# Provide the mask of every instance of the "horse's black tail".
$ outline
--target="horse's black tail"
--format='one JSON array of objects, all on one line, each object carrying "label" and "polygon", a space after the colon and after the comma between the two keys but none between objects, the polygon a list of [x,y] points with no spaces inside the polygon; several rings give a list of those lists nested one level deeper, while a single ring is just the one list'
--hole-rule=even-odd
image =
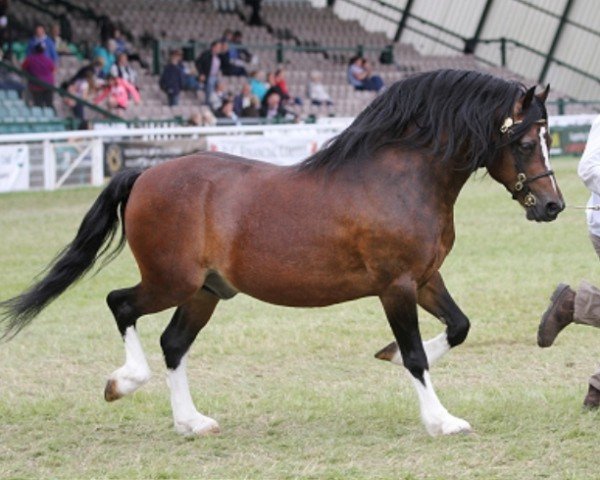
[{"label": "horse's black tail", "polygon": [[[133,185],[141,173],[137,170],[126,170],[116,175],[101,193],[85,216],[73,241],[60,252],[45,270],[46,274],[22,294],[0,303],[0,323],[4,330],[0,335],[0,340],[11,339],[34,319],[37,314],[75,282],[91,269],[98,259],[108,252],[119,226],[119,213],[124,220],[124,209]],[[113,259],[122,249],[125,243],[125,233],[123,228],[119,243],[107,257],[105,263]]]}]

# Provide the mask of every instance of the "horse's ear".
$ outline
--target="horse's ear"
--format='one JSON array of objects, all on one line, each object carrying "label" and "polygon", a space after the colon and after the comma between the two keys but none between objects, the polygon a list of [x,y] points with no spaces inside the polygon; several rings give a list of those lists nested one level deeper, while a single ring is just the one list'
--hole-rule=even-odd
[{"label": "horse's ear", "polygon": [[534,96],[536,86],[534,86],[529,89],[528,89],[523,98],[521,104],[521,110],[524,111],[528,109],[528,108],[531,104]]},{"label": "horse's ear", "polygon": [[547,84],[547,85],[544,91],[537,95],[536,95],[539,100],[543,103],[545,103],[547,99],[550,89],[550,84]]}]

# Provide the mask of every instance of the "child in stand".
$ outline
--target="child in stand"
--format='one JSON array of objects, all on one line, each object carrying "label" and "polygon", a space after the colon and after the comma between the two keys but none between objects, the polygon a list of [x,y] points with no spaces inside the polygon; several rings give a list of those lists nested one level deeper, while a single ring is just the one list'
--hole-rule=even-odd
[{"label": "child in stand", "polygon": [[98,104],[107,98],[107,105],[108,109],[118,114],[118,112],[127,110],[129,103],[129,97],[132,97],[136,105],[140,103],[141,99],[139,92],[131,83],[121,78],[109,75],[106,83],[101,89],[99,93],[94,100],[94,103]]}]

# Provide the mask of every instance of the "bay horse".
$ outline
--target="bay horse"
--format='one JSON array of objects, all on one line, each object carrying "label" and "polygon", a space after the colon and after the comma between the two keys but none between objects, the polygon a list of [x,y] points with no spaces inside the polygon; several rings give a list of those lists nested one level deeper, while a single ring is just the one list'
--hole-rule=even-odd
[{"label": "bay horse", "polygon": [[[187,351],[221,300],[230,299],[240,292],[273,304],[296,307],[317,307],[378,295],[396,340],[376,354],[378,358],[405,365],[416,388],[422,420],[429,434],[434,435],[471,431],[470,423],[449,413],[438,399],[429,376],[429,367],[451,348],[464,342],[471,324],[446,289],[439,270],[454,241],[453,209],[458,195],[471,174],[482,167],[523,206],[528,220],[553,221],[566,206],[549,164],[548,149],[550,141],[545,104],[549,88],[538,94],[520,84],[475,71],[441,70],[415,75],[392,85],[357,116],[352,124],[320,150],[297,165],[283,167],[219,153],[205,153],[177,158],[142,172],[129,169],[114,176],[85,216],[73,241],[55,258],[45,276],[20,295],[1,303],[4,339],[10,339],[50,303],[91,268],[100,257],[116,255],[127,241],[138,265],[142,280],[136,286],[111,291],[106,298],[124,342],[125,362],[106,382],[105,397],[108,402],[130,394],[149,380],[150,372],[135,326],[140,316],[177,307],[160,340],[166,363],[175,430],[185,435],[201,435],[219,432],[218,422],[198,412],[192,401],[186,374]],[[443,333],[423,344],[418,326],[417,303],[447,325]],[[115,249],[108,251],[121,223],[123,232]]]}]

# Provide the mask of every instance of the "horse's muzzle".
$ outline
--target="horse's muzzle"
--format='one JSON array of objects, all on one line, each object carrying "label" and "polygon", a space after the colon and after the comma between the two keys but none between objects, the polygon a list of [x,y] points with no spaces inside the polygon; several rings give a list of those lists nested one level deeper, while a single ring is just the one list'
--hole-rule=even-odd
[{"label": "horse's muzzle", "polygon": [[526,216],[528,220],[534,220],[538,222],[549,222],[555,220],[561,211],[562,212],[565,208],[565,202],[562,200],[555,201],[539,202],[531,206],[526,208]]}]

